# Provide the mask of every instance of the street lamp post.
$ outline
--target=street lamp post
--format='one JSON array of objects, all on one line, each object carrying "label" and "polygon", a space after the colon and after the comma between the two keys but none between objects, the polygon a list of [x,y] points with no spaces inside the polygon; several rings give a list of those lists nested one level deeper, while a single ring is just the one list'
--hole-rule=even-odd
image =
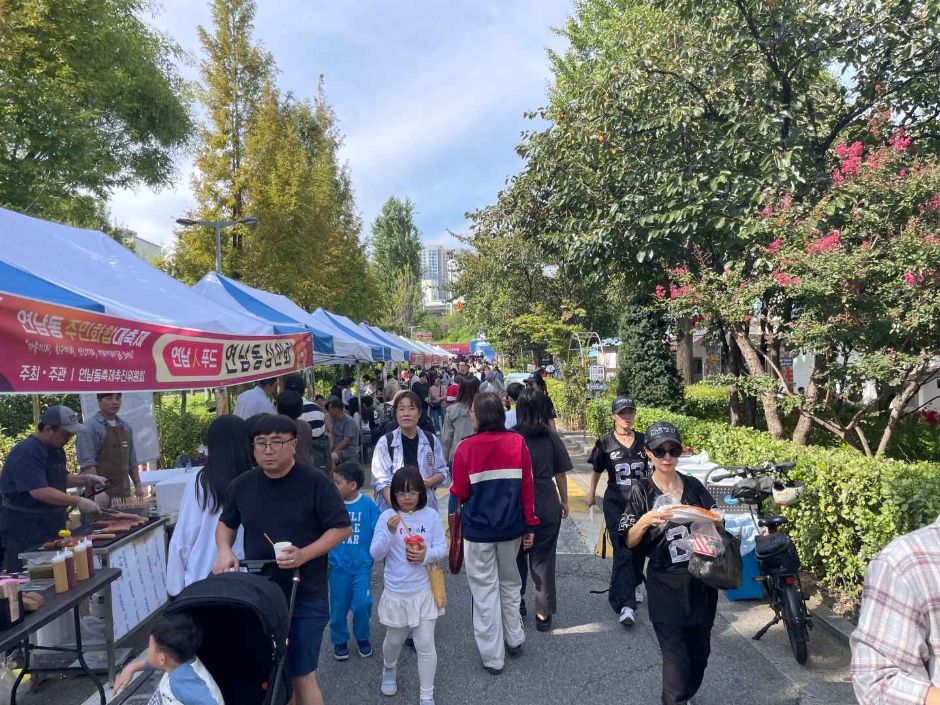
[{"label": "street lamp post", "polygon": [[211,221],[195,220],[187,218],[177,218],[176,223],[186,227],[200,226],[213,228],[215,237],[215,271],[221,274],[221,265],[222,261],[221,248],[221,230],[239,224],[246,225],[250,227],[257,225],[258,220],[256,217],[250,216],[237,220]]}]

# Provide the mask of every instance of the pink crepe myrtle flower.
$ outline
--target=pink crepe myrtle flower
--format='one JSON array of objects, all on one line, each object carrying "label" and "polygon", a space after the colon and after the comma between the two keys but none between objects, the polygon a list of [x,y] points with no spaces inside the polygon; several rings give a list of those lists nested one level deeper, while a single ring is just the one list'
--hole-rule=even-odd
[{"label": "pink crepe myrtle flower", "polygon": [[837,229],[833,229],[828,236],[818,238],[808,243],[805,248],[806,254],[817,254],[831,251],[839,247],[841,236],[841,231]]},{"label": "pink crepe myrtle flower", "polygon": [[923,275],[915,274],[909,270],[904,273],[903,277],[907,286],[910,287],[917,285],[923,284],[925,279]]},{"label": "pink crepe myrtle flower", "polygon": [[898,173],[899,178],[903,179],[907,177],[908,174],[907,169],[901,168]]},{"label": "pink crepe myrtle flower", "polygon": [[676,267],[673,271],[673,275],[676,277],[680,277],[686,274],[687,270],[685,268],[681,267]]},{"label": "pink crepe myrtle flower", "polygon": [[664,299],[666,294],[666,288],[662,285],[656,285],[655,290],[655,295],[657,299]]},{"label": "pink crepe myrtle flower", "polygon": [[765,218],[772,216],[774,211],[771,205],[766,205],[760,210],[760,215]]},{"label": "pink crepe myrtle flower", "polygon": [[866,251],[871,249],[873,244],[869,241],[866,240],[861,243],[861,249]]},{"label": "pink crepe myrtle flower", "polygon": [[787,210],[792,207],[793,203],[793,196],[792,192],[787,191],[784,195],[781,204],[781,210]]},{"label": "pink crepe myrtle flower", "polygon": [[925,409],[921,411],[921,417],[924,422],[929,425],[936,426],[940,425],[940,415],[938,415],[938,411],[933,409]]},{"label": "pink crepe myrtle flower", "polygon": [[782,288],[790,285],[795,285],[800,283],[800,278],[797,276],[790,276],[778,270],[773,272],[773,278]]},{"label": "pink crepe myrtle flower", "polygon": [[778,251],[782,246],[782,242],[780,238],[777,238],[768,245],[766,249],[768,253],[774,253]]},{"label": "pink crepe myrtle flower", "polygon": [[912,142],[912,138],[907,135],[903,127],[899,127],[894,130],[890,139],[889,138],[889,143],[894,150],[900,152],[906,152],[909,148]]}]

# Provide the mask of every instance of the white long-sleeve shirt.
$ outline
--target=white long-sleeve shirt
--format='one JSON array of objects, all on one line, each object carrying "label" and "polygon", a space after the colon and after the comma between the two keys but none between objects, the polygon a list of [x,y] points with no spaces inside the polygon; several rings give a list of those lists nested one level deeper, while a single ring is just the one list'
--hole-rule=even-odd
[{"label": "white long-sleeve shirt", "polygon": [[[380,509],[384,510],[389,508],[381,491],[390,486],[394,472],[404,465],[404,458],[400,428],[395,428],[393,432],[390,455],[389,445],[383,436],[375,440],[371,467],[372,483],[376,502]],[[443,446],[439,438],[435,437],[433,451],[427,433],[417,428],[419,442],[417,456],[419,470],[425,479],[437,474],[442,476],[442,482],[428,493],[428,505],[436,510],[439,504],[434,490],[447,486],[450,476],[449,468],[444,458]]]},{"label": "white long-sleeve shirt", "polygon": [[[386,591],[403,594],[419,592],[430,589],[430,585],[425,564],[443,560],[447,554],[447,547],[441,518],[436,510],[427,506],[411,514],[402,512],[403,518],[394,534],[388,530],[388,521],[396,512],[392,509],[385,510],[380,516],[374,533],[370,551],[374,560],[384,560],[384,583]],[[427,550],[424,563],[414,563],[407,561],[404,540],[408,533],[406,526],[414,533],[423,537]]]},{"label": "white long-sleeve shirt", "polygon": [[[215,532],[221,510],[211,513],[201,508],[196,496],[196,481],[198,473],[189,477],[181,499],[178,518],[168,550],[166,584],[168,594],[172,596],[179,594],[183,588],[210,575],[217,555]],[[239,559],[244,558],[243,541],[243,529],[239,527],[233,549]]]},{"label": "white long-sleeve shirt", "polygon": [[239,394],[235,405],[234,414],[246,420],[257,414],[276,414],[277,412],[263,388],[259,386],[256,386]]}]

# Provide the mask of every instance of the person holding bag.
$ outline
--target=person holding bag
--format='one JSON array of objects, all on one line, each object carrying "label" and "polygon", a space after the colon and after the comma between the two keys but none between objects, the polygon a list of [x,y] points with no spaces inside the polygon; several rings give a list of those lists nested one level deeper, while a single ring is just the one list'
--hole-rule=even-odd
[{"label": "person holding bag", "polygon": [[662,705],[686,705],[701,687],[710,651],[710,636],[717,608],[717,590],[690,575],[688,567],[692,553],[689,543],[691,521],[682,522],[673,519],[671,505],[689,505],[715,511],[717,503],[698,479],[675,472],[683,447],[678,429],[668,422],[656,422],[646,430],[644,451],[653,468],[651,477],[632,484],[620,526],[619,537],[632,550],[642,550],[648,560],[646,576],[650,618],[662,651]]}]

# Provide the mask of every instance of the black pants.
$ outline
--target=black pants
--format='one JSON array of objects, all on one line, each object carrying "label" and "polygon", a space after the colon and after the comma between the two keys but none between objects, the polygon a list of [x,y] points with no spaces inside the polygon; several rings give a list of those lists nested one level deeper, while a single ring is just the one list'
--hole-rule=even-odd
[{"label": "black pants", "polygon": [[690,627],[653,622],[653,627],[659,643],[662,655],[662,705],[684,705],[696,694],[702,683],[710,651],[710,636],[714,614],[711,621],[701,625]]},{"label": "black pants", "polygon": [[557,543],[560,531],[560,513],[556,524],[543,523],[536,527],[533,545],[529,551],[519,550],[517,560],[521,581],[521,593],[524,599],[528,574],[531,569],[536,601],[535,608],[538,615],[549,616],[557,612],[557,600],[555,572]]},{"label": "black pants", "polygon": [[625,508],[625,499],[618,489],[605,492],[603,500],[603,511],[613,550],[613,561],[608,599],[613,611],[619,614],[623,607],[637,608],[635,593],[636,587],[642,583],[644,558],[641,551],[631,551],[619,537],[619,524]]}]

